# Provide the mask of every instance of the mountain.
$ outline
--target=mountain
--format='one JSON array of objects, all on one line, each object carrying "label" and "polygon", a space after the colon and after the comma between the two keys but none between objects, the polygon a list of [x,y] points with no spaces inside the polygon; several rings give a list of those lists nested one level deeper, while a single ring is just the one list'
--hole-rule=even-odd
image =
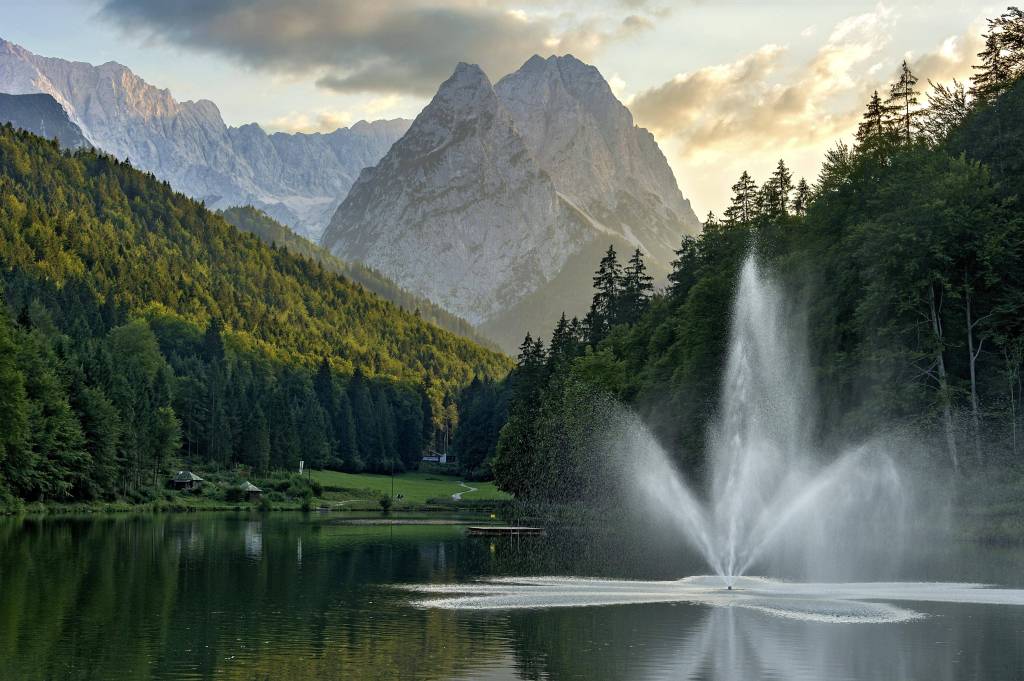
[{"label": "mountain", "polygon": [[544,58],[534,55],[517,71],[504,77],[494,86],[497,96],[507,110],[535,159],[549,174],[559,192],[586,213],[594,227],[640,247],[655,267],[667,268],[674,257],[682,231],[697,232],[701,226],[688,201],[682,195],[667,162],[650,132],[635,125],[631,113],[616,97],[598,70],[570,55]]},{"label": "mountain", "polygon": [[0,123],[9,123],[16,127],[48,139],[56,139],[64,148],[76,148],[88,146],[89,142],[82,133],[80,128],[70,120],[65,110],[54,98],[46,94],[13,95],[0,93]]},{"label": "mountain", "polygon": [[528,323],[547,329],[563,310],[582,315],[588,303],[594,255],[613,243],[620,251],[641,248],[654,275],[665,276],[682,233],[697,233],[701,226],[650,133],[634,125],[631,114],[615,97],[597,69],[571,57],[533,58],[493,87],[479,67],[462,64],[376,167],[365,169],[336,212],[321,242],[339,257],[368,263],[410,290],[426,296],[476,324],[507,349],[515,348]]},{"label": "mountain", "polygon": [[[0,126],[0,184],[11,200],[0,205],[0,274],[47,282],[80,296],[118,305],[137,315],[156,315],[169,324],[205,325],[212,317],[222,321],[240,347],[265,354],[270,360],[311,367],[326,357],[345,374],[360,368],[364,374],[415,383],[425,379],[448,391],[479,376],[502,376],[508,366],[507,358],[429,323],[306,258],[266,244],[228,224],[221,216],[125,163],[90,150],[69,155],[31,134]],[[19,286],[9,286],[4,293],[17,293]],[[51,200],[58,190],[61,201]]]},{"label": "mountain", "polygon": [[400,285],[427,297],[475,324],[499,313],[541,283],[554,277],[575,245],[585,240],[588,227],[580,213],[558,194],[549,175],[537,163],[483,71],[476,65],[460,64],[403,136],[375,168],[364,170],[335,215],[323,238],[323,245],[339,256],[371,264]]},{"label": "mountain", "polygon": [[362,286],[369,291],[397,305],[404,310],[411,310],[425,320],[485,347],[494,347],[494,343],[477,332],[473,325],[428,300],[403,289],[382,274],[363,264],[343,261],[315,243],[298,235],[263,212],[251,206],[244,206],[217,211],[225,220],[240,230],[258,236],[263,242],[281,247],[296,255],[315,261],[329,271],[341,275]]},{"label": "mountain", "polygon": [[252,204],[304,235],[316,239],[362,168],[376,163],[410,123],[401,119],[360,123],[328,133],[266,134],[256,123],[232,128],[225,124],[215,103],[207,100],[178,102],[167,89],[154,88],[123,65],[111,61],[100,66],[38,56],[12,43],[0,39],[0,91],[16,94],[47,93],[60,103],[92,144],[172,184],[176,189],[215,208]]}]

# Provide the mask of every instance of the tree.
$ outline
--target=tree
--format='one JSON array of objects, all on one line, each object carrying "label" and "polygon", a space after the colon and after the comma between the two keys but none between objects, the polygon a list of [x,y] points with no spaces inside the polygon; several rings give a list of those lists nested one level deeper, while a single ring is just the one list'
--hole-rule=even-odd
[{"label": "tree", "polygon": [[876,89],[869,101],[855,136],[858,151],[864,153],[876,153],[885,148],[889,137],[887,121],[887,111]]},{"label": "tree", "polygon": [[796,187],[794,195],[790,206],[793,214],[797,216],[805,216],[810,202],[811,194],[810,187],[804,178],[801,178]]},{"label": "tree", "polygon": [[699,265],[699,244],[697,238],[690,235],[684,235],[681,241],[680,248],[675,251],[676,258],[672,263],[672,269],[668,277],[670,283],[668,291],[671,296],[681,298],[685,296],[697,279],[697,272]]},{"label": "tree", "polygon": [[[16,348],[11,325],[6,307],[0,300],[0,473],[10,466],[16,466],[20,463],[16,456],[23,451],[28,434],[28,408],[25,387],[25,378],[16,361]],[[0,493],[2,493],[3,478],[10,480],[10,473],[0,476]]]},{"label": "tree", "polygon": [[1013,82],[1019,78],[1024,68],[1024,12],[1016,7],[1012,7],[995,19],[988,19],[988,31],[984,34],[985,44],[983,51],[978,54],[981,63],[973,67],[976,72],[972,80],[971,95],[982,103],[990,103],[1006,91]]},{"label": "tree", "polygon": [[780,159],[774,172],[766,186],[771,187],[767,209],[769,215],[774,218],[785,217],[788,213],[790,198],[793,190],[792,175],[782,159]]},{"label": "tree", "polygon": [[641,250],[636,248],[623,273],[617,313],[616,318],[618,322],[631,324],[636,323],[648,307],[654,289],[652,277],[648,275]]},{"label": "tree", "polygon": [[210,459],[226,465],[231,460],[232,452],[228,414],[226,407],[226,392],[228,380],[228,370],[222,335],[223,325],[219,319],[215,317],[210,319],[205,331],[202,346],[204,359],[206,363],[206,392],[205,455]]},{"label": "tree", "polygon": [[944,143],[951,132],[962,124],[970,111],[968,96],[963,83],[954,79],[951,86],[929,82],[933,89],[928,95],[928,107],[924,112],[923,129],[925,135],[934,146]]},{"label": "tree", "polygon": [[610,245],[601,261],[593,279],[595,292],[588,317],[590,332],[589,342],[596,346],[607,334],[611,326],[618,322],[617,317],[619,298],[621,292],[623,272],[613,245]]},{"label": "tree", "polygon": [[890,94],[884,105],[884,110],[887,115],[889,125],[893,127],[896,136],[902,144],[908,145],[913,143],[918,133],[918,126],[917,119],[919,115],[917,109],[919,92],[916,88],[918,80],[909,67],[905,59],[902,63],[898,79],[890,86]]},{"label": "tree", "polygon": [[740,224],[750,224],[756,216],[756,209],[758,198],[758,191],[757,186],[747,171],[743,171],[740,178],[732,187],[733,195],[730,205],[726,210],[724,214],[726,222],[731,225]]}]

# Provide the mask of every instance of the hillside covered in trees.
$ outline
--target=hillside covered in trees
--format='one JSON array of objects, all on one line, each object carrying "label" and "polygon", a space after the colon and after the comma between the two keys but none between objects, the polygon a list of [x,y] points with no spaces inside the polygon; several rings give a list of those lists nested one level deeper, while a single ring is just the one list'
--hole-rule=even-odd
[{"label": "hillside covered in trees", "polygon": [[227,466],[243,462],[258,471],[297,466],[298,461],[347,470],[400,470],[414,465],[436,437],[450,429],[457,416],[450,395],[476,377],[501,378],[509,360],[399,308],[310,259],[264,243],[126,163],[91,151],[64,152],[54,143],[4,125],[0,130],[0,271],[4,304],[0,306],[0,495],[7,499],[60,500],[122,497],[142,500],[163,482],[169,466],[180,461]]},{"label": "hillside covered in trees", "polygon": [[[887,426],[912,434],[931,451],[930,465],[965,475],[994,469],[1024,471],[1024,423],[1021,416],[1024,306],[1024,13],[1014,8],[991,21],[972,86],[935,86],[925,95],[906,62],[886,92],[872,96],[852,146],[840,143],[828,153],[816,182],[795,181],[783,161],[760,187],[746,172],[734,186],[731,204],[721,220],[710,214],[700,236],[683,238],[667,290],[652,293],[638,253],[624,268],[611,248],[595,274],[593,305],[585,320],[561,320],[548,343],[526,336],[514,372],[485,400],[464,398],[463,423],[487,423],[481,412],[509,412],[503,428],[480,426],[481,438],[491,432],[490,442],[473,447],[494,453],[490,464],[500,487],[521,497],[560,502],[585,498],[593,453],[572,445],[579,420],[596,394],[609,394],[637,409],[684,469],[698,477],[703,469],[706,426],[716,413],[738,270],[753,251],[796,304],[795,324],[805,323],[819,411],[807,420],[828,425],[817,436],[849,443]],[[478,384],[466,395],[482,395]]]},{"label": "hillside covered in trees", "polygon": [[217,211],[226,221],[242,231],[254,234],[266,243],[282,247],[292,253],[317,262],[326,270],[343,276],[381,297],[435,325],[464,337],[482,346],[497,349],[494,343],[477,332],[471,323],[450,313],[439,306],[400,287],[382,274],[361,263],[343,261],[320,246],[297,234],[262,211],[251,206],[243,206]]}]

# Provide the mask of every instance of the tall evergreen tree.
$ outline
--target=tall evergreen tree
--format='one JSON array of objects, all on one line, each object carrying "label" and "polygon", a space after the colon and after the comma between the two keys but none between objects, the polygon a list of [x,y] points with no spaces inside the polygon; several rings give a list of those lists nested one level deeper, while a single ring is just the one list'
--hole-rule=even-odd
[{"label": "tall evergreen tree", "polygon": [[802,216],[806,215],[811,193],[810,187],[804,178],[801,178],[796,187],[790,207],[793,214],[797,216]]},{"label": "tall evergreen tree", "polygon": [[23,452],[28,435],[28,407],[25,389],[25,378],[16,361],[16,346],[12,327],[6,307],[0,299],[0,494],[3,494],[3,481],[12,479],[12,468],[21,465],[19,454]]},{"label": "tall evergreen tree", "polygon": [[887,118],[886,109],[876,89],[869,101],[855,136],[857,149],[862,152],[871,153],[876,152],[884,148],[888,139]]},{"label": "tall evergreen tree", "polygon": [[776,169],[772,175],[768,184],[773,188],[771,204],[767,207],[773,217],[783,217],[787,215],[789,210],[790,197],[793,191],[792,174],[781,158],[778,162]]},{"label": "tall evergreen tree", "polygon": [[683,235],[679,249],[675,251],[676,258],[672,263],[672,269],[668,277],[670,283],[668,291],[671,296],[681,298],[687,294],[691,286],[696,282],[699,260],[699,244],[698,239],[690,235]]},{"label": "tall evergreen tree", "polygon": [[618,307],[618,322],[623,323],[635,323],[647,309],[654,289],[652,276],[648,275],[641,250],[636,248],[623,272],[621,291]]},{"label": "tall evergreen tree", "polygon": [[909,145],[914,141],[919,131],[918,118],[920,113],[917,109],[919,102],[918,98],[921,93],[915,88],[919,80],[911,71],[906,60],[903,60],[898,78],[890,87],[890,93],[885,103],[884,107],[889,123],[893,128],[896,138],[903,144]]},{"label": "tall evergreen tree", "polygon": [[598,342],[606,336],[610,327],[617,322],[618,303],[622,285],[622,268],[618,261],[614,246],[610,245],[601,261],[593,279],[593,283],[595,291],[588,316],[590,331],[590,343],[596,346]]},{"label": "tall evergreen tree", "polygon": [[739,224],[751,224],[755,218],[758,199],[758,187],[747,171],[743,171],[740,178],[732,187],[733,194],[730,205],[725,211],[724,216],[727,223],[732,225]]},{"label": "tall evergreen tree", "polygon": [[975,74],[972,80],[971,95],[984,104],[990,102],[1006,91],[1011,84],[1024,73],[1024,11],[1016,7],[1009,7],[1006,12],[996,18],[988,20],[988,29],[984,37],[984,49],[978,55],[982,63],[974,66]]}]

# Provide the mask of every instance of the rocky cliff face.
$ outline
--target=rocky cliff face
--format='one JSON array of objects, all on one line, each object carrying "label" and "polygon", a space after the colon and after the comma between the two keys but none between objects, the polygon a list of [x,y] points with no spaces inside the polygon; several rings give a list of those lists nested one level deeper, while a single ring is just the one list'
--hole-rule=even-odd
[{"label": "rocky cliff face", "polygon": [[698,232],[701,226],[688,201],[683,198],[667,162],[650,132],[635,125],[631,113],[615,96],[597,69],[570,56],[532,57],[519,70],[501,79],[495,86],[497,96],[509,113],[532,154],[553,179],[558,191],[586,213],[595,229],[640,247],[655,266],[667,267],[673,258],[682,232]]},{"label": "rocky cliff face", "polygon": [[538,166],[482,69],[461,63],[404,135],[375,168],[364,170],[337,212],[322,241],[331,251],[366,263],[475,324],[499,313],[555,274],[578,242],[584,241],[587,227],[575,210],[559,197],[550,177]]},{"label": "rocky cliff face", "polygon": [[327,134],[267,134],[255,123],[237,128],[226,127],[215,104],[207,100],[177,102],[168,90],[155,88],[118,63],[110,62],[99,66],[39,56],[0,39],[0,91],[14,94],[47,93],[60,103],[92,144],[171,183],[178,190],[205,201],[212,209],[251,203],[315,240],[363,167],[375,164],[408,127],[408,121],[400,120],[359,124]]},{"label": "rocky cliff face", "polygon": [[28,94],[20,95],[0,94],[0,123],[9,123],[16,127],[49,139],[56,139],[63,147],[72,149],[90,145],[77,125],[71,121],[63,107],[52,97],[46,94]]},{"label": "rocky cliff face", "polygon": [[385,272],[403,286],[428,297],[484,328],[516,328],[515,320],[503,319],[509,313],[523,316],[522,302],[529,301],[531,319],[554,321],[563,308],[572,313],[585,308],[590,295],[588,274],[574,291],[550,291],[569,260],[594,250],[589,245],[615,243],[618,248],[641,247],[656,272],[666,272],[683,232],[694,233],[701,227],[650,133],[634,125],[630,112],[617,100],[597,70],[571,57],[534,58],[493,87],[479,67],[461,64],[405,134],[375,168],[365,170],[335,214],[322,243],[343,258],[361,260]]}]

